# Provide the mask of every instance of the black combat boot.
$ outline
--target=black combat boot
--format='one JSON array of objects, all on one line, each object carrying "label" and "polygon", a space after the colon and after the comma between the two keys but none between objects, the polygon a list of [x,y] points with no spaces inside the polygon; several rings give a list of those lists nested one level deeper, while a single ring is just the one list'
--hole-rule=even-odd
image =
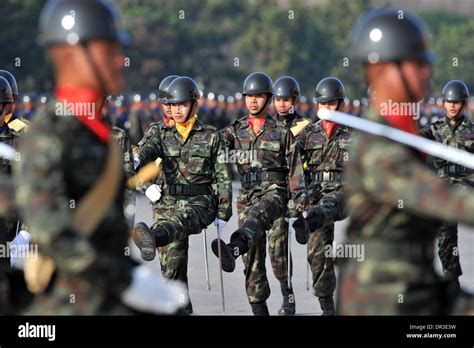
[{"label": "black combat boot", "polygon": [[324,297],[318,297],[320,305],[323,312],[322,316],[330,316],[335,315],[335,308],[333,298],[332,296],[328,296]]},{"label": "black combat boot", "polygon": [[278,312],[278,315],[287,316],[296,314],[295,313],[295,297],[292,289],[288,289],[287,284],[281,284],[283,298],[283,302],[281,307]]},{"label": "black combat boot", "polygon": [[141,222],[136,224],[133,232],[133,239],[135,243],[141,252],[141,257],[146,261],[151,261],[155,258],[156,254],[156,247],[163,246],[167,244],[169,235],[167,231],[163,228],[158,228],[151,231],[146,224]]},{"label": "black combat boot", "polygon": [[226,272],[233,272],[235,268],[235,260],[240,256],[246,253],[249,249],[248,245],[244,238],[241,236],[240,232],[242,229],[249,228],[245,223],[242,227],[237,230],[231,235],[231,239],[230,243],[226,244],[220,239],[216,239],[211,243],[211,247],[214,254],[219,258],[218,249],[218,241],[220,241],[222,257],[222,269]]},{"label": "black combat boot", "polygon": [[321,207],[315,207],[310,209],[306,217],[300,216],[292,225],[295,230],[295,237],[298,243],[303,244],[307,244],[309,238],[309,234],[314,232],[319,229],[324,225],[324,216]]},{"label": "black combat boot", "polygon": [[267,305],[265,301],[264,302],[254,303],[250,303],[251,305],[252,311],[255,317],[256,316],[269,316],[269,313]]}]

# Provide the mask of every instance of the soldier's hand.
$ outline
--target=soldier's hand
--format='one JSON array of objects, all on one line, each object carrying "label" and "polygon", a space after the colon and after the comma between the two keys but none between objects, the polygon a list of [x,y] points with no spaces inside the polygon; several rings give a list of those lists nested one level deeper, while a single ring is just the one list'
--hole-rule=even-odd
[{"label": "soldier's hand", "polygon": [[121,298],[124,303],[130,307],[139,311],[157,314],[174,314],[179,309],[185,306],[189,300],[186,288],[184,284],[178,281],[171,281],[163,279],[160,274],[155,272],[148,266],[144,265],[140,265],[132,270],[132,281],[128,288],[121,294]]},{"label": "soldier's hand", "polygon": [[219,234],[219,238],[222,238],[223,234],[224,227],[226,226],[227,222],[228,221],[219,220],[221,219],[216,218],[214,222],[214,226],[215,225],[217,229]]}]

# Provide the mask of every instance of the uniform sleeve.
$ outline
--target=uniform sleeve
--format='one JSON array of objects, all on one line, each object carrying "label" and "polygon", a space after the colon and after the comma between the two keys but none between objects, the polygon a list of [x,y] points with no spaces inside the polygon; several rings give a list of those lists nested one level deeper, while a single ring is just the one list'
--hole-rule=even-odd
[{"label": "uniform sleeve", "polygon": [[214,147],[214,171],[216,188],[219,200],[217,217],[224,221],[229,221],[232,215],[232,183],[230,165],[225,161],[225,157],[223,154],[225,153],[223,136],[219,133],[216,133]]},{"label": "uniform sleeve", "polygon": [[161,132],[161,128],[156,126],[154,127],[150,127],[146,132],[142,140],[138,143],[139,149],[139,159],[140,161],[139,168],[154,160],[158,157],[163,157],[161,143],[161,138],[159,132]]},{"label": "uniform sleeve", "polygon": [[17,187],[16,197],[19,207],[34,241],[38,244],[40,252],[51,257],[59,269],[66,273],[80,273],[86,270],[97,258],[96,252],[85,236],[71,229],[71,220],[76,202],[69,200],[66,190],[66,185],[62,167],[63,150],[65,146],[58,137],[50,134],[38,134],[33,138],[25,139],[21,148],[21,160],[16,163],[14,179]]},{"label": "uniform sleeve", "polygon": [[474,191],[455,187],[451,187],[441,180],[425,165],[416,159],[410,150],[397,144],[389,144],[380,142],[380,144],[372,144],[368,150],[360,160],[363,180],[363,189],[376,196],[383,203],[400,207],[428,217],[453,222],[459,222],[474,225]]},{"label": "uniform sleeve", "polygon": [[227,148],[230,150],[234,150],[234,144],[235,138],[233,125],[230,125],[220,131],[222,137],[222,142],[224,149]]},{"label": "uniform sleeve", "polygon": [[431,140],[435,140],[434,137],[432,127],[431,125],[427,125],[420,130],[419,135],[423,137]]},{"label": "uniform sleeve", "polygon": [[290,201],[288,205],[288,212],[290,217],[296,217],[308,208],[308,195],[305,180],[304,170],[300,147],[299,142],[293,136],[290,130],[286,131],[285,141],[286,157],[289,170],[289,188]]}]

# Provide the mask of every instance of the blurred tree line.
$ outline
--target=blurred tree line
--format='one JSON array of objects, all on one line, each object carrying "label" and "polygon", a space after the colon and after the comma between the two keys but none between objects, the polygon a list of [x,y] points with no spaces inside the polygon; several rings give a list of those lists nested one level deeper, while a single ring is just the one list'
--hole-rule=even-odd
[{"label": "blurred tree line", "polygon": [[[305,94],[311,96],[316,83],[325,76],[331,75],[339,77],[345,82],[349,96],[365,96],[366,88],[360,67],[351,64],[347,50],[350,31],[357,17],[372,5],[370,0],[340,0],[322,1],[313,6],[308,6],[302,1],[290,0],[289,6],[281,7],[276,1],[264,0],[175,0],[117,0],[124,14],[126,24],[134,39],[133,44],[124,51],[130,59],[130,66],[126,68],[127,78],[127,91],[148,92],[156,89],[161,78],[169,74],[191,75],[207,90],[230,95],[240,90],[243,80],[248,73],[260,70],[268,73],[274,79],[282,75],[292,75],[298,79]],[[36,90],[40,92],[51,90],[53,84],[51,71],[43,51],[36,43],[38,17],[45,0],[2,0],[0,6],[3,28],[0,38],[0,67],[11,71],[17,76],[22,91]],[[432,34],[432,47],[438,58],[435,67],[433,93],[438,94],[443,84],[450,79],[463,79],[474,89],[474,18],[445,12],[424,10],[418,13],[426,22]]]}]

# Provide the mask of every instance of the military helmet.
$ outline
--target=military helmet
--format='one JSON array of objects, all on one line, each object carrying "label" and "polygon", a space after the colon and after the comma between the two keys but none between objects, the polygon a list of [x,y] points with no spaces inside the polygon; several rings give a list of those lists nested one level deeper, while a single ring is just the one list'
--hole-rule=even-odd
[{"label": "military helmet", "polygon": [[297,81],[293,77],[289,76],[282,76],[276,80],[273,86],[274,93],[274,97],[289,98],[298,98],[300,95],[300,87]]},{"label": "military helmet", "polygon": [[5,103],[12,103],[14,102],[12,90],[8,81],[8,80],[3,77],[0,77],[0,103],[4,104]]},{"label": "military helmet", "polygon": [[247,76],[243,84],[243,90],[242,95],[263,94],[273,94],[273,83],[270,77],[266,74],[262,72],[254,72]]},{"label": "military helmet", "polygon": [[442,93],[442,97],[443,101],[458,102],[464,102],[468,100],[470,96],[469,91],[467,85],[463,81],[459,80],[452,80],[447,83],[443,88]]},{"label": "military helmet", "polygon": [[326,77],[319,82],[316,87],[314,102],[327,102],[335,100],[344,100],[345,96],[345,89],[343,83],[338,79],[334,77]]},{"label": "military helmet", "polygon": [[168,96],[167,103],[180,103],[192,100],[193,101],[197,101],[200,97],[200,92],[196,82],[191,78],[186,76],[182,76],[174,79],[170,84],[168,88]]},{"label": "military helmet", "polygon": [[125,45],[129,43],[129,36],[123,27],[122,20],[120,12],[115,3],[110,0],[49,0],[41,12],[39,24],[39,43],[44,46],[49,46],[63,44],[68,44],[72,45],[85,43],[94,39],[101,39],[109,41],[118,42]]},{"label": "military helmet", "polygon": [[19,95],[17,83],[15,77],[8,71],[4,70],[0,70],[0,77],[1,77],[5,78],[8,82],[11,88],[13,95],[14,99],[17,100]]},{"label": "military helmet", "polygon": [[170,75],[166,77],[161,81],[161,82],[158,89],[158,101],[163,104],[167,104],[168,93],[168,89],[171,82],[175,79],[179,77],[178,75]]},{"label": "military helmet", "polygon": [[350,54],[352,58],[365,64],[374,64],[380,62],[387,61],[397,62],[410,59],[425,61],[429,63],[433,62],[434,56],[428,49],[428,31],[420,20],[406,11],[388,7],[381,8],[370,10],[360,17],[353,29],[350,42]]}]

